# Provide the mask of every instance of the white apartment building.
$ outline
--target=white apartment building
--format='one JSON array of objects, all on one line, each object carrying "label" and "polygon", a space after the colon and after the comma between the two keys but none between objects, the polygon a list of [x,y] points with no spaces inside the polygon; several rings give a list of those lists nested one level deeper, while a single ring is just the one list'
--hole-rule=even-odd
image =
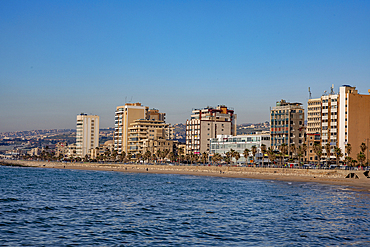
[{"label": "white apartment building", "polygon": [[[332,146],[336,146],[338,141],[338,102],[339,94],[331,94],[327,95],[321,96],[322,104],[321,137],[321,145],[324,146],[328,143]],[[329,157],[335,159],[334,153],[331,153]],[[326,157],[326,151],[324,148],[323,153]]]},{"label": "white apartment building", "polygon": [[95,148],[99,146],[99,116],[93,115],[89,115],[81,113],[80,115],[77,115],[76,139],[76,152],[77,156],[82,158],[86,156],[85,155],[89,154],[89,150],[92,148]]}]

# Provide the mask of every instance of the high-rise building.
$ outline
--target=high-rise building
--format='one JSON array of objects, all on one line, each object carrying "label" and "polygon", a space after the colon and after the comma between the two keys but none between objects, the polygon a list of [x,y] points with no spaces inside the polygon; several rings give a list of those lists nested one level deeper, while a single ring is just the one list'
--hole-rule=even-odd
[{"label": "high-rise building", "polygon": [[321,112],[322,108],[321,103],[321,98],[317,98],[315,99],[310,99],[308,100],[307,113],[307,124],[306,133],[309,134],[320,134],[321,132]]},{"label": "high-rise building", "polygon": [[[330,143],[330,151],[329,160],[335,160],[334,147],[339,147],[344,155],[342,159],[346,156],[345,147],[347,144],[351,144],[352,150],[350,156],[355,159],[360,150],[361,143],[365,143],[368,147],[370,143],[370,95],[360,95],[354,86],[344,85],[339,88],[339,94],[334,93],[333,86],[330,94],[325,94],[320,98],[308,100],[307,125],[307,134],[311,138],[307,138],[307,144],[308,148],[307,159],[314,162],[316,158],[311,150],[314,143],[320,143],[323,147]],[[323,159],[327,160],[327,156],[325,148],[323,150]],[[368,149],[365,155],[369,156]],[[320,137],[318,141],[318,136]]]},{"label": "high-rise building", "polygon": [[355,87],[344,85],[339,88],[339,99],[338,122],[338,146],[342,151],[345,155],[345,147],[347,144],[351,144],[352,150],[350,156],[355,159],[357,159],[357,154],[361,152],[360,147],[361,143],[365,143],[367,149],[365,154],[366,160],[370,159],[369,155],[370,135],[370,91],[368,89],[369,95],[359,94]]},{"label": "high-rise building", "polygon": [[318,157],[315,152],[314,147],[315,144],[321,144],[321,124],[322,106],[322,102],[321,98],[316,98],[314,99],[309,99],[308,101],[307,110],[307,114],[306,137],[306,143],[307,147],[306,152],[306,160],[309,162],[318,162]]},{"label": "high-rise building", "polygon": [[227,107],[223,105],[220,105],[215,108],[209,107],[202,109],[196,109],[192,111],[191,119],[186,121],[186,152],[189,153],[199,154],[204,152],[209,153],[210,147],[210,139],[215,138],[219,135],[236,135],[236,122],[237,116],[234,112],[234,110]]},{"label": "high-rise building", "polygon": [[115,149],[119,155],[123,152],[128,153],[128,135],[129,137],[128,129],[133,122],[138,119],[146,119],[149,107],[140,105],[142,103],[127,103],[123,106],[117,106],[115,113],[115,121],[114,144],[114,151]]},{"label": "high-rise building", "polygon": [[291,103],[281,100],[282,101],[276,102],[276,106],[271,109],[270,128],[270,134],[271,148],[276,151],[283,143],[287,145],[289,149],[293,143],[296,147],[303,144],[305,135],[304,122],[304,110],[301,103]]},{"label": "high-rise building", "polygon": [[81,158],[88,154],[91,148],[95,148],[99,146],[99,116],[93,115],[89,115],[81,113],[80,115],[77,115],[76,141],[76,155]]}]

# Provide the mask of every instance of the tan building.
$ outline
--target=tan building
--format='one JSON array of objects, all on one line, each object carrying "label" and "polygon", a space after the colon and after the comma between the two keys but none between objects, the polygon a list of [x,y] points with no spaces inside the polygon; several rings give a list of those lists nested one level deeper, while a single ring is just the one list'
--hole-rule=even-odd
[{"label": "tan building", "polygon": [[190,153],[199,154],[204,152],[209,153],[210,147],[210,139],[215,138],[219,135],[236,135],[236,122],[237,116],[232,109],[228,108],[224,105],[220,105],[215,108],[209,107],[202,109],[196,109],[192,111],[191,119],[186,121],[186,153]]},{"label": "tan building", "polygon": [[307,133],[306,136],[306,142],[307,148],[306,153],[306,157],[305,157],[308,163],[309,162],[311,164],[319,161],[319,159],[314,150],[314,146],[316,143],[319,144],[321,143],[320,136],[320,134],[318,133]]},{"label": "tan building", "polygon": [[96,159],[98,155],[105,155],[105,153],[109,152],[109,154],[112,154],[114,149],[113,142],[113,140],[108,140],[110,141],[107,141],[103,144],[99,145],[99,147],[93,148],[89,150],[91,160],[92,159]]},{"label": "tan building", "polygon": [[147,139],[143,141],[143,148],[142,150],[144,155],[147,151],[150,151],[152,155],[155,154],[157,154],[158,151],[164,152],[168,149],[168,153],[174,152],[174,146],[176,142],[177,141],[172,140],[160,139],[153,140],[155,139]]},{"label": "tan building", "polygon": [[[128,152],[134,155],[138,153],[144,154],[144,141],[151,140],[159,140],[161,139],[165,141],[167,140],[171,140],[173,136],[173,129],[170,125],[165,123],[164,121],[143,119],[139,119],[131,123],[128,129]],[[151,143],[150,141],[146,143]],[[151,119],[151,115],[150,116]]]},{"label": "tan building", "polygon": [[85,157],[85,155],[89,154],[89,150],[92,148],[98,147],[99,145],[99,116],[93,115],[82,114],[84,113],[81,114],[77,116],[76,140],[76,153],[77,157],[81,157],[81,158]]},{"label": "tan building", "polygon": [[339,90],[339,95],[338,130],[338,145],[341,149],[344,154],[345,152],[345,147],[347,143],[351,144],[352,150],[350,156],[357,160],[357,154],[361,151],[360,148],[361,143],[365,143],[367,147],[366,155],[366,159],[369,160],[370,130],[370,90],[368,90],[369,94],[367,95],[362,94],[358,94],[358,90],[354,87],[347,85],[343,85]]},{"label": "tan building", "polygon": [[301,103],[291,103],[281,100],[282,101],[276,102],[276,106],[271,109],[270,128],[270,136],[271,148],[274,150],[278,150],[280,146],[284,143],[290,148],[291,145],[294,144],[296,148],[304,143],[305,134],[304,123],[304,110]]},{"label": "tan building", "polygon": [[118,152],[116,153],[120,154],[124,151],[127,155],[128,149],[128,139],[129,133],[128,133],[130,125],[137,119],[146,119],[149,108],[146,106],[142,106],[141,103],[127,103],[123,106],[117,106],[115,114],[115,121],[114,144],[114,149]]},{"label": "tan building", "polygon": [[[347,154],[345,152],[345,146],[349,143],[352,147],[351,156],[353,159],[357,159],[357,155],[360,151],[360,147],[361,143],[365,143],[368,147],[370,143],[370,95],[360,95],[354,86],[344,85],[339,88],[339,94],[334,94],[332,85],[331,94],[324,94],[321,98],[315,99],[310,99],[308,102],[307,127],[307,135],[316,134],[314,139],[318,139],[317,134],[320,134],[320,143],[323,147],[328,143],[330,144],[331,148],[330,158],[332,161],[336,159],[333,149],[335,146],[339,147],[344,155],[342,161]],[[312,157],[310,149],[310,138],[307,139],[308,149],[307,158],[310,162]],[[322,160],[326,160],[326,151],[324,148],[323,151]],[[319,125],[320,130],[318,133],[317,131]],[[369,153],[365,154],[369,156]]]}]

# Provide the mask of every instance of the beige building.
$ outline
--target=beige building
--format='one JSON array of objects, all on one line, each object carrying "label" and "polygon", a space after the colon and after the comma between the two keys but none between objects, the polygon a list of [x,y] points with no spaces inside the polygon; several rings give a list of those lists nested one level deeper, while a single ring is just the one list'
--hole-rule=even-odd
[{"label": "beige building", "polygon": [[[318,135],[320,135],[320,144],[324,147],[328,142],[331,147],[330,159],[335,161],[335,155],[332,149],[336,146],[339,147],[344,155],[342,159],[346,156],[345,147],[348,143],[352,145],[351,157],[357,160],[357,155],[360,151],[360,144],[365,143],[368,147],[370,143],[370,95],[360,95],[354,86],[344,85],[339,88],[339,95],[333,92],[333,86],[330,94],[325,94],[320,98],[308,100],[307,123],[307,135],[311,137],[307,139],[308,151],[307,158],[310,162],[314,156],[310,150],[311,145],[317,143]],[[326,150],[323,149],[322,159],[326,160]],[[315,139],[314,142],[311,138]]]},{"label": "beige building", "polygon": [[192,111],[191,119],[186,121],[186,153],[190,153],[199,154],[204,152],[209,153],[210,147],[210,139],[215,138],[219,135],[236,135],[236,122],[237,116],[232,109],[228,108],[224,105],[220,105],[215,108],[209,107],[202,109],[196,109]]},{"label": "beige building", "polygon": [[306,136],[306,143],[307,147],[306,152],[306,157],[305,157],[308,162],[312,164],[312,163],[320,161],[314,150],[314,146],[315,144],[319,144],[321,143],[320,134],[318,133],[307,133]]},{"label": "beige building", "polygon": [[176,143],[177,142],[173,140],[163,139],[147,139],[143,141],[143,152],[141,153],[145,154],[148,151],[150,151],[152,155],[155,154],[157,154],[158,151],[164,152],[164,151],[168,150],[168,153],[174,152],[174,146]]},{"label": "beige building", "polygon": [[77,116],[76,140],[76,153],[77,157],[81,157],[82,158],[89,154],[89,150],[92,148],[98,147],[99,145],[99,116],[93,115],[82,114],[84,113],[81,114]]},{"label": "beige building", "polygon": [[56,144],[55,151],[55,156],[58,157],[65,157],[67,155],[68,151],[68,144],[65,142],[59,142]]},{"label": "beige building", "polygon": [[[128,129],[128,152],[134,155],[138,153],[144,154],[144,142],[146,141],[147,145],[152,142],[147,141],[149,140],[158,140],[162,139],[162,140],[166,141],[172,140],[173,136],[173,128],[168,124],[163,121],[157,120],[139,119],[131,123]],[[156,119],[152,118],[150,114],[148,118]]]},{"label": "beige building", "polygon": [[99,147],[93,148],[89,150],[91,160],[92,159],[96,159],[98,155],[105,155],[106,152],[109,152],[109,154],[112,154],[114,149],[113,142],[113,140],[108,140],[110,141],[106,141],[104,144],[100,144]]},{"label": "beige building", "polygon": [[156,109],[150,109],[146,106],[142,106],[141,103],[127,103],[123,106],[117,107],[115,114],[115,123],[114,148],[120,155],[122,152],[129,153],[135,156],[135,154],[139,153],[143,154],[143,146],[145,140],[159,140],[157,139],[169,140],[173,139],[173,129],[170,125],[165,123],[165,113],[161,113]]},{"label": "beige building", "polygon": [[351,144],[352,150],[350,156],[357,160],[357,154],[361,151],[360,148],[361,143],[365,143],[367,147],[366,155],[366,159],[369,160],[370,130],[370,90],[368,90],[369,95],[358,94],[358,90],[354,87],[348,85],[344,85],[339,88],[339,93],[338,130],[338,145],[341,149],[344,154],[345,152],[345,147],[347,143]]},{"label": "beige building", "polygon": [[271,109],[270,128],[270,136],[271,148],[274,150],[278,150],[280,146],[284,143],[290,148],[291,145],[294,144],[296,148],[304,143],[305,134],[304,123],[304,110],[301,103],[291,103],[281,100],[282,101],[276,102],[276,106]]},{"label": "beige building", "polygon": [[128,141],[129,133],[128,133],[130,125],[137,119],[146,119],[149,108],[146,106],[142,106],[141,103],[127,103],[123,106],[117,106],[115,113],[115,121],[114,144],[114,149],[118,152],[116,153],[120,154],[124,151],[127,155],[128,149]]},{"label": "beige building", "polygon": [[68,148],[66,156],[69,158],[73,158],[78,157],[77,154],[77,148],[76,144],[72,144],[68,145]]}]

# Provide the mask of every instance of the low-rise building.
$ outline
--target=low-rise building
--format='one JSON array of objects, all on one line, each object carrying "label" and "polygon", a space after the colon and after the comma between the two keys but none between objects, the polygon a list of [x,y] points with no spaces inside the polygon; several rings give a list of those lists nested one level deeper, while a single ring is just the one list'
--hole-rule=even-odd
[{"label": "low-rise building", "polygon": [[[232,149],[240,154],[240,158],[239,162],[246,162],[246,159],[243,154],[246,149],[252,150],[252,146],[256,146],[257,150],[257,158],[262,157],[261,150],[261,146],[264,145],[266,146],[266,150],[270,145],[270,133],[264,133],[262,134],[238,135],[239,136],[225,135],[218,135],[217,138],[210,138],[210,157],[217,153],[223,156]],[[250,156],[248,157],[247,162],[250,163],[252,159],[252,154],[250,151]]]}]

